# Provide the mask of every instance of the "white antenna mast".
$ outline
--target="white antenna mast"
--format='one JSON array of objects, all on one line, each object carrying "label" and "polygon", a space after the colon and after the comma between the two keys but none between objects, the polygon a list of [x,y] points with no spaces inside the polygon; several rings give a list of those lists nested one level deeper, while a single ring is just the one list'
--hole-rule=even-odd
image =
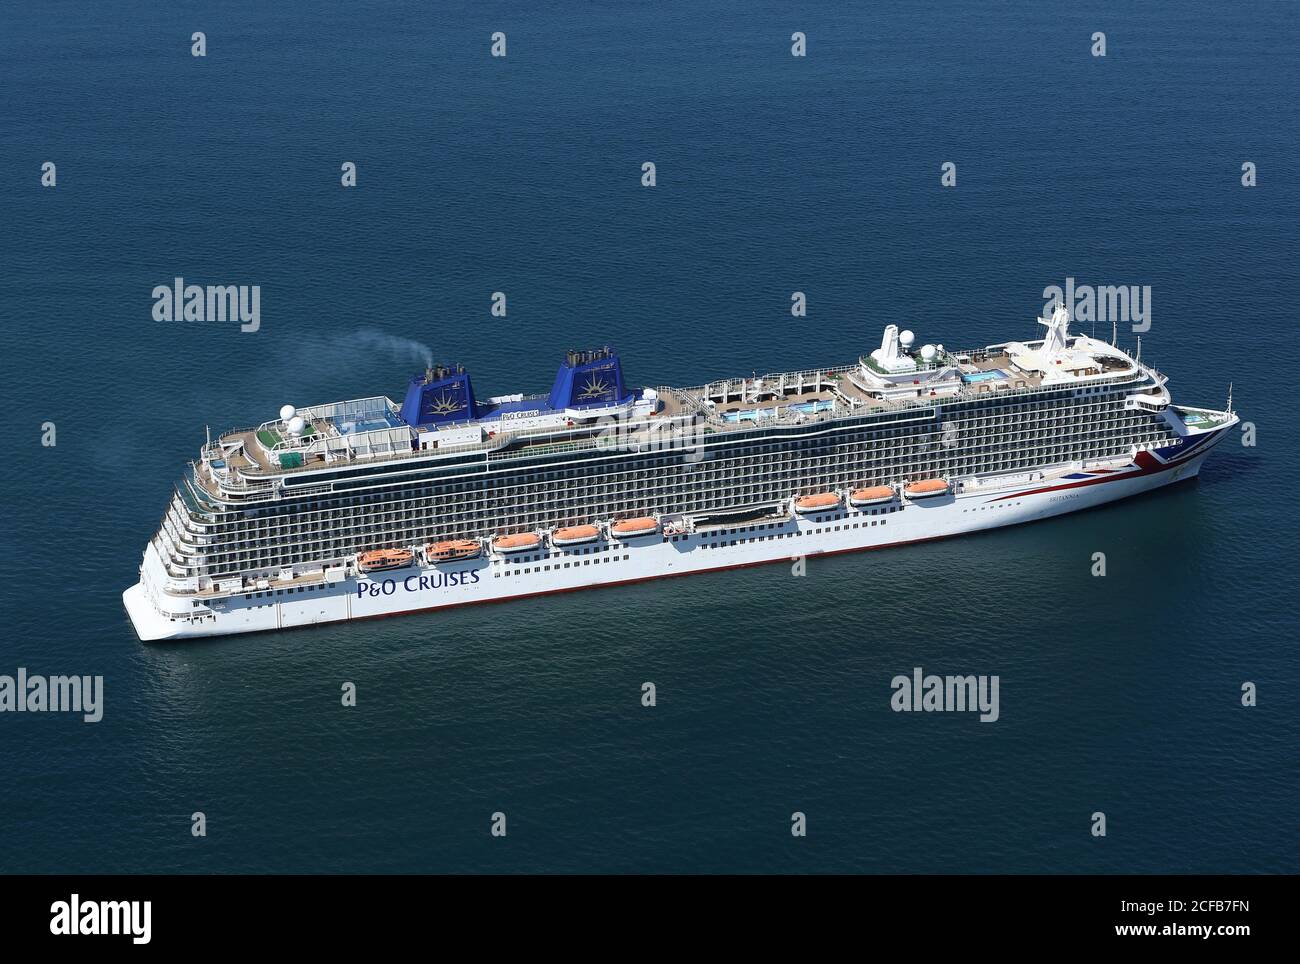
[{"label": "white antenna mast", "polygon": [[1233,414],[1233,385],[1230,381],[1228,392],[1226,408],[1228,414]]},{"label": "white antenna mast", "polygon": [[1117,343],[1117,322],[1113,318],[1112,323],[1112,337],[1111,346],[1115,347]]}]

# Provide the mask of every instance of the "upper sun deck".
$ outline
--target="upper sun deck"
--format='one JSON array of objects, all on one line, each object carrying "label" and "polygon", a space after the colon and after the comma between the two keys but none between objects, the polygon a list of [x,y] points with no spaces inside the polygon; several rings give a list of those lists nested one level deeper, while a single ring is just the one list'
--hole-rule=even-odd
[{"label": "upper sun deck", "polygon": [[[909,411],[974,399],[1030,394],[1050,388],[1124,382],[1152,382],[1163,396],[1136,396],[1152,411],[1169,401],[1162,377],[1114,346],[1087,337],[1067,338],[1068,317],[1058,308],[1042,341],[1005,343],[971,351],[951,352],[936,344],[911,352],[911,333],[887,327],[882,347],[848,365],[722,380],[691,388],[660,387],[635,394],[623,389],[620,369],[608,380],[569,380],[557,403],[557,395],[510,396],[474,403],[463,369],[441,380],[415,378],[405,406],[380,396],[296,410],[286,405],[279,419],[227,433],[205,446],[193,479],[213,497],[273,497],[282,478],[315,470],[408,459],[431,460],[459,454],[485,453],[498,459],[596,447],[614,424],[623,434],[650,433],[724,435],[771,427],[813,426],[834,420]],[[465,417],[428,425],[408,422],[413,392],[418,407],[435,388],[434,404],[447,406],[448,390],[462,377]],[[573,372],[607,371],[610,354],[570,355]],[[609,389],[585,406],[577,404],[580,389]]]}]

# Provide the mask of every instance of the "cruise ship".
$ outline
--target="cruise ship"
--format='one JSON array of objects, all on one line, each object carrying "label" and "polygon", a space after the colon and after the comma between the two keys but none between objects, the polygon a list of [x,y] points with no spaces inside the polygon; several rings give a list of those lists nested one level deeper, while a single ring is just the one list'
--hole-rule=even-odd
[{"label": "cruise ship", "polygon": [[617,354],[610,347],[566,353],[549,394],[476,398],[469,372],[459,365],[432,366],[412,377],[400,404],[383,396],[278,411],[279,417],[208,439],[179,482],[123,603],[141,641],[183,639],[372,618],[893,546],[1047,518],[1142,493],[1196,475],[1210,450],[1237,422],[1229,395],[1226,412],[1172,404],[1165,375],[1113,343],[1071,333],[1069,312],[1059,305],[1032,339],[955,352],[888,325],[878,346],[849,365],[715,381],[695,388],[629,387]]}]

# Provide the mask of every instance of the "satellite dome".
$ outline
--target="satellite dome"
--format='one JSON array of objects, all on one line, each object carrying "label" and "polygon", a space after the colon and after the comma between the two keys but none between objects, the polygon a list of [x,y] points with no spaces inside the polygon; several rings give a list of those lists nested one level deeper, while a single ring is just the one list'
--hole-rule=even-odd
[{"label": "satellite dome", "polygon": [[288,422],[296,415],[296,408],[291,404],[287,404],[282,406],[279,413],[281,420]]},{"label": "satellite dome", "polygon": [[914,333],[910,330],[903,330],[899,336],[900,345],[904,348],[910,348],[915,339]]},{"label": "satellite dome", "polygon": [[934,345],[927,344],[922,347],[921,354],[923,360],[930,361],[934,359],[937,353]]},{"label": "satellite dome", "polygon": [[289,432],[294,435],[301,435],[305,428],[306,423],[302,416],[294,415],[289,421],[288,426]]}]

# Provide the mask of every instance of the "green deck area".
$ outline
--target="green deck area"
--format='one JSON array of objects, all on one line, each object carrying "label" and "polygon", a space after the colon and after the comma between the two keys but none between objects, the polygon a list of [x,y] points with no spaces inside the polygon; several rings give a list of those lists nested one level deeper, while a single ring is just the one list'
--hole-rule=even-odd
[{"label": "green deck area", "polygon": [[[283,440],[282,436],[276,431],[272,429],[261,429],[257,431],[258,441],[269,450],[272,449]],[[315,428],[311,425],[307,425],[304,430],[301,437],[305,439],[313,436],[316,432]]]}]

